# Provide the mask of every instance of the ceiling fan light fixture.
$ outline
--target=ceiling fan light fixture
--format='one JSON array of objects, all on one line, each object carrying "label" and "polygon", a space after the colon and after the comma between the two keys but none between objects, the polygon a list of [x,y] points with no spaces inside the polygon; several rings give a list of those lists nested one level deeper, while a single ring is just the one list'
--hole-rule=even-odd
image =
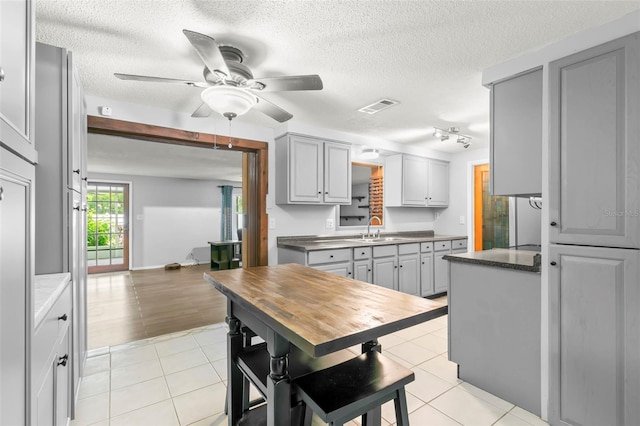
[{"label": "ceiling fan light fixture", "polygon": [[206,103],[212,110],[226,117],[231,116],[239,116],[244,114],[257,104],[257,98],[248,91],[241,88],[230,86],[213,86],[202,91],[201,96],[202,101]]},{"label": "ceiling fan light fixture", "polygon": [[371,148],[367,148],[363,149],[360,155],[360,158],[369,160],[378,158],[379,157],[379,153],[377,149]]}]

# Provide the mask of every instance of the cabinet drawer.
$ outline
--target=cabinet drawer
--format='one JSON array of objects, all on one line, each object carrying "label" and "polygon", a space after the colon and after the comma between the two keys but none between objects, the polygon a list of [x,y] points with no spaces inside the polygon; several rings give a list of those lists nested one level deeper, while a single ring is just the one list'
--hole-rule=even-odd
[{"label": "cabinet drawer", "polygon": [[[71,283],[69,283],[59,297],[50,310],[44,317],[36,330],[35,330],[32,349],[32,355],[34,379],[40,378],[40,374],[47,366],[47,359],[61,337],[67,330],[71,322],[72,316],[71,306],[72,302],[71,295]],[[66,315],[66,321],[60,318]]]},{"label": "cabinet drawer", "polygon": [[453,250],[460,249],[466,249],[467,247],[467,239],[462,239],[460,240],[453,240],[452,243],[452,248]]},{"label": "cabinet drawer", "polygon": [[353,248],[353,259],[356,260],[365,259],[369,259],[371,256],[371,247],[362,247],[358,248]]},{"label": "cabinet drawer", "polygon": [[433,250],[433,242],[422,242],[424,243],[420,243],[420,251],[423,252],[432,252]]},{"label": "cabinet drawer", "polygon": [[309,265],[325,263],[334,262],[341,262],[350,260],[350,249],[346,248],[347,249],[327,250],[312,251],[308,253],[308,263]]},{"label": "cabinet drawer", "polygon": [[434,242],[434,250],[437,251],[443,251],[450,250],[451,248],[451,242],[450,240],[448,241],[438,241]]},{"label": "cabinet drawer", "polygon": [[402,244],[398,245],[398,253],[399,255],[410,254],[417,254],[419,251],[419,243],[412,243],[410,244]]},{"label": "cabinet drawer", "polygon": [[374,258],[379,257],[394,256],[397,254],[397,250],[396,245],[387,245],[383,246],[377,246],[373,247],[373,256]]}]

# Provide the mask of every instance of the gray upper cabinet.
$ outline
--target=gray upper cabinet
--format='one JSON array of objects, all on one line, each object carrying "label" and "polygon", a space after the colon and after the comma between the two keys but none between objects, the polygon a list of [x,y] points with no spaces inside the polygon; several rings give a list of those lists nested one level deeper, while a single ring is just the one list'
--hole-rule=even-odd
[{"label": "gray upper cabinet", "polygon": [[638,217],[640,207],[638,165],[640,158],[640,33],[636,33],[575,54],[549,64],[549,159],[549,217],[550,221],[549,240],[554,243],[640,248],[640,229]]},{"label": "gray upper cabinet", "polygon": [[34,128],[33,111],[34,83],[33,60],[35,2],[28,0],[19,1],[0,1],[0,143],[29,161],[35,162],[36,155],[33,143],[33,132]]},{"label": "gray upper cabinet", "polygon": [[412,155],[396,154],[385,158],[384,183],[385,207],[444,207],[448,206],[449,190],[449,162],[437,160]]},{"label": "gray upper cabinet", "polygon": [[351,157],[349,145],[307,136],[288,134],[276,140],[276,184],[277,188],[276,199],[277,204],[351,204]]},{"label": "gray upper cabinet", "polygon": [[640,322],[640,251],[634,250],[558,245],[550,245],[549,255],[551,265],[549,269],[549,369],[550,373],[549,422],[556,425],[640,425],[640,334],[637,329]]},{"label": "gray upper cabinet", "polygon": [[539,68],[492,84],[491,90],[490,167],[490,190],[493,195],[518,196],[533,196],[542,194],[542,69]]}]

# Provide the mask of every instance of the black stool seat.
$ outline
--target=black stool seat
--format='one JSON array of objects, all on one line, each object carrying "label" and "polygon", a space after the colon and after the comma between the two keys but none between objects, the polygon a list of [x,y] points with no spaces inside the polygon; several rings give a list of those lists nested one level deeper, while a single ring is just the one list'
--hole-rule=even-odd
[{"label": "black stool seat", "polygon": [[323,421],[332,425],[340,425],[381,405],[393,399],[395,404],[397,426],[408,426],[408,414],[404,386],[415,379],[414,373],[410,370],[385,357],[380,352],[370,351],[357,357],[328,368],[313,372],[295,379],[292,383],[294,389],[303,402],[317,414]]}]

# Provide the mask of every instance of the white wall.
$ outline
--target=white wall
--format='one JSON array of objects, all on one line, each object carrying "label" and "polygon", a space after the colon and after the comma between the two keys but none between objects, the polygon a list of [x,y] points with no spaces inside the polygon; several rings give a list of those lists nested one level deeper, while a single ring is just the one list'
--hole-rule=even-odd
[{"label": "white wall", "polygon": [[[441,209],[439,217],[434,221],[434,229],[438,234],[455,235],[469,235],[469,240],[468,247],[473,247],[472,223],[471,223],[473,212],[473,166],[479,164],[489,163],[489,148],[482,149],[468,149],[452,157],[450,164],[450,194],[449,207],[446,209]],[[460,224],[460,216],[464,217],[464,224]]]},{"label": "white wall", "polygon": [[[130,269],[140,269],[161,267],[169,263],[192,263],[191,253],[194,248],[209,247],[207,242],[220,240],[221,189],[217,186],[234,182],[167,178],[127,175],[89,173],[89,181],[122,182],[130,184]],[[234,193],[240,193],[241,189],[234,189]]]}]

